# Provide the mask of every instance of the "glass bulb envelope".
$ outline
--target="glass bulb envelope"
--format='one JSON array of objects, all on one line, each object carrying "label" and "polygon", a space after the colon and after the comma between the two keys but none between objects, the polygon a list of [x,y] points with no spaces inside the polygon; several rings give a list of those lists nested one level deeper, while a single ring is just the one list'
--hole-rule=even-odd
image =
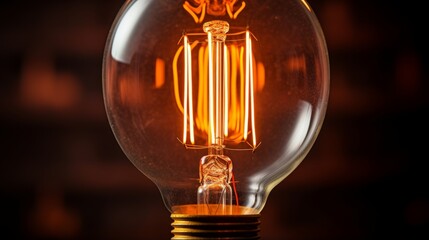
[{"label": "glass bulb envelope", "polygon": [[113,24],[106,43],[103,65],[103,92],[107,115],[114,134],[123,151],[132,163],[159,188],[166,207],[172,213],[193,212],[197,214],[221,215],[234,214],[255,214],[262,210],[272,189],[284,179],[300,164],[312,147],[322,126],[327,106],[329,91],[329,67],[328,54],[322,30],[316,17],[309,5],[303,0],[190,0],[186,1],[160,0],[131,0],[124,3]]}]

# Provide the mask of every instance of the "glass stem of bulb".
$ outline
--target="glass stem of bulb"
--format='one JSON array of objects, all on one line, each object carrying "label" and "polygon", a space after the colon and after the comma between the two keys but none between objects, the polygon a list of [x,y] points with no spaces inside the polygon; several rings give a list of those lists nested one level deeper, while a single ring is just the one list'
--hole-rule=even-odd
[{"label": "glass stem of bulb", "polygon": [[207,33],[207,39],[209,59],[208,69],[209,77],[209,113],[210,130],[208,136],[208,155],[201,158],[199,170],[200,172],[200,186],[198,189],[198,210],[199,214],[220,215],[231,214],[232,197],[233,195],[230,183],[232,176],[232,162],[230,158],[224,155],[223,151],[224,147],[224,123],[223,118],[227,110],[227,97],[225,97],[225,91],[227,91],[226,80],[225,81],[227,71],[225,67],[224,57],[226,53],[225,46],[226,33],[229,31],[229,24],[224,21],[213,20],[215,21],[206,22],[203,26],[203,30]]}]

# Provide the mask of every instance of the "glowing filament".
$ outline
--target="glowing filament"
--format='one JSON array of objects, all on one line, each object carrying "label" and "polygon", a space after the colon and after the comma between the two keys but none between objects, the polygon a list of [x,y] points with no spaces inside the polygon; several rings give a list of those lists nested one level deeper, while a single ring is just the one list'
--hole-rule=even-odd
[{"label": "glowing filament", "polygon": [[[262,63],[256,62],[252,50],[251,32],[246,31],[230,34],[225,34],[225,38],[230,37],[227,41],[209,31],[205,33],[186,34],[183,38],[183,46],[179,47],[173,60],[173,69],[174,85],[177,105],[183,114],[183,144],[203,145],[223,147],[228,144],[233,143],[247,142],[254,149],[257,144],[257,139],[255,123],[255,92],[263,89],[265,82],[265,71]],[[179,64],[178,56],[183,52],[183,82],[179,84],[178,68]],[[192,50],[196,45],[198,51],[194,55],[197,68],[193,67]],[[205,36],[205,41],[199,40],[190,41],[190,37]],[[197,81],[193,83],[193,76],[197,77]],[[179,94],[182,87],[183,99]],[[197,134],[201,140],[196,140]],[[194,115],[194,103],[196,111]],[[204,139],[208,142],[200,142]],[[195,99],[193,93],[197,94]]]},{"label": "glowing filament", "polygon": [[[247,109],[250,101],[250,109],[251,107],[250,114],[251,114],[252,134],[253,146],[256,146],[256,134],[255,129],[254,102],[254,76],[253,71],[254,73],[252,54],[252,44],[250,39],[250,35],[249,31],[246,31],[246,86],[246,105]],[[248,124],[247,118],[249,114],[248,108],[245,114],[246,119],[245,122],[245,127],[243,139],[247,139],[247,128],[248,128],[247,124]],[[247,94],[250,94],[250,99],[248,98]],[[250,89],[247,88],[250,86]]]},{"label": "glowing filament", "polygon": [[232,19],[236,19],[241,12],[243,11],[246,6],[245,1],[241,2],[241,6],[236,6],[238,0],[225,0],[221,1],[203,0],[190,0],[189,2],[187,1],[184,2],[183,7],[191,16],[194,19],[195,23],[200,23],[204,20],[206,13],[210,15],[217,16],[222,16],[227,14]]},{"label": "glowing filament", "polygon": [[184,108],[183,117],[184,115],[183,124],[183,142],[187,142],[187,131],[188,113],[189,115],[189,120],[190,140],[193,145],[195,143],[194,132],[194,125],[193,108],[193,104],[192,97],[193,99],[192,90],[192,62],[191,47],[188,42],[188,39],[185,35],[184,40],[184,79]]},{"label": "glowing filament", "polygon": [[224,70],[224,95],[223,97],[224,101],[224,120],[223,118],[224,124],[223,123],[224,129],[224,136],[227,137],[228,135],[228,102],[229,104],[228,97],[229,93],[228,92],[228,85],[229,81],[228,76],[228,64],[225,63],[228,63],[228,51],[226,46],[225,45],[223,49],[224,55],[224,60],[223,58],[224,64]]},{"label": "glowing filament", "polygon": [[214,100],[213,73],[214,73],[213,66],[213,44],[212,37],[210,32],[207,33],[208,37],[208,49],[209,55],[208,60],[209,58],[209,64],[208,66],[209,70],[208,75],[209,73],[209,121],[211,142],[209,143],[214,144],[215,142],[215,138],[214,117]]}]

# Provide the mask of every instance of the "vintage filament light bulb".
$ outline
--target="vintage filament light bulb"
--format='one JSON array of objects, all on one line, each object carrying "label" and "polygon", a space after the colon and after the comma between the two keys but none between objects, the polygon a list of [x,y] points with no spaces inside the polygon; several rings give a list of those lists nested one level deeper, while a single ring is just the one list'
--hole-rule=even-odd
[{"label": "vintage filament light bulb", "polygon": [[305,0],[129,0],[124,3],[113,24],[106,43],[103,65],[103,91],[107,115],[114,134],[124,153],[137,168],[156,184],[173,220],[173,239],[259,239],[259,217],[271,190],[291,173],[305,157],[315,141],[324,119],[329,93],[329,67],[328,54],[322,30],[313,11]]}]

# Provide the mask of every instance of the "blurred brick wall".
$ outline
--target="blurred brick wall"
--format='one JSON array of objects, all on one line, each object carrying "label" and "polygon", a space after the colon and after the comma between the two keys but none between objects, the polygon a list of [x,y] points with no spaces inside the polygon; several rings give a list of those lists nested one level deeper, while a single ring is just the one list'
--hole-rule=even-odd
[{"label": "blurred brick wall", "polygon": [[[107,122],[103,103],[101,85],[101,67],[104,44],[112,21],[123,2],[118,0],[34,1],[5,2],[0,9],[0,133],[1,139],[0,198],[1,204],[0,225],[4,233],[19,239],[170,239],[171,219],[154,184],[146,178],[126,159],[116,142]],[[273,190],[262,213],[261,237],[267,240],[284,239],[293,240],[316,239],[374,239],[396,237],[407,239],[423,239],[429,237],[429,195],[425,151],[428,133],[428,52],[424,9],[409,2],[389,1],[314,0],[309,2],[319,19],[326,36],[331,62],[331,94],[325,122],[315,145],[303,163],[283,182]]]}]

